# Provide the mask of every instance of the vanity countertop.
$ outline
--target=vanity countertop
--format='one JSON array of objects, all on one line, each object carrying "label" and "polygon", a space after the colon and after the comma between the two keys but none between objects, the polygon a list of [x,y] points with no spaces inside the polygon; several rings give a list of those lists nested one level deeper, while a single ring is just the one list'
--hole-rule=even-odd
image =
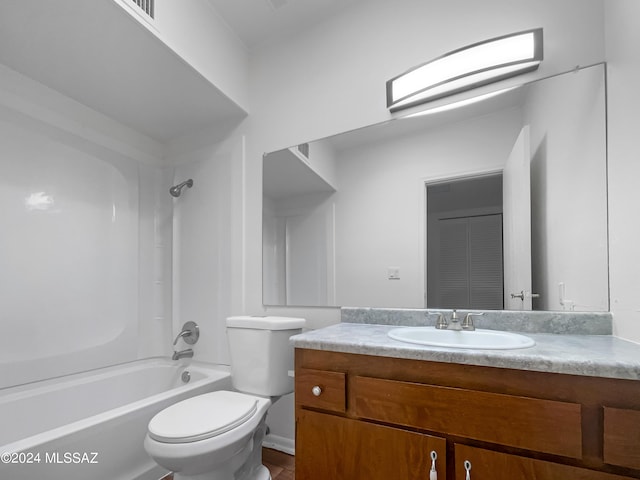
[{"label": "vanity countertop", "polygon": [[504,350],[488,350],[435,347],[410,344],[392,339],[386,333],[397,326],[390,325],[355,323],[340,323],[320,329],[308,331],[292,337],[291,341],[295,348],[301,348],[348,353],[492,367],[610,378],[640,380],[640,345],[609,335],[552,334],[548,333],[524,333],[537,343],[531,348]]}]

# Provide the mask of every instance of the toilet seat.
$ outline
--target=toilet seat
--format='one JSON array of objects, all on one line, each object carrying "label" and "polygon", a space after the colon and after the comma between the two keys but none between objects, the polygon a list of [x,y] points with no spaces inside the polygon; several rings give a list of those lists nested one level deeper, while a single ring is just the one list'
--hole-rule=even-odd
[{"label": "toilet seat", "polygon": [[166,443],[187,443],[211,438],[232,430],[246,422],[257,412],[258,399],[253,396],[235,392],[223,391],[217,391],[196,396],[179,402],[166,408],[154,416],[150,422],[148,428],[149,436],[156,441]]}]

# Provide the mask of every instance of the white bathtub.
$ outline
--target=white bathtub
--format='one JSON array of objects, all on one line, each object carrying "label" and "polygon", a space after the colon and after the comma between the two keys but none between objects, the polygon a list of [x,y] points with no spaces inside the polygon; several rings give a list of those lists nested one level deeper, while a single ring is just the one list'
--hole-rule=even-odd
[{"label": "white bathtub", "polygon": [[[60,480],[90,479],[95,480],[155,480],[166,474],[145,453],[143,443],[149,420],[163,408],[182,399],[205,392],[231,388],[230,375],[227,367],[191,362],[187,364],[162,358],[152,358],[87,372],[0,390],[0,480],[33,480],[37,479]],[[186,369],[192,377],[188,383],[183,383],[181,376]]]}]

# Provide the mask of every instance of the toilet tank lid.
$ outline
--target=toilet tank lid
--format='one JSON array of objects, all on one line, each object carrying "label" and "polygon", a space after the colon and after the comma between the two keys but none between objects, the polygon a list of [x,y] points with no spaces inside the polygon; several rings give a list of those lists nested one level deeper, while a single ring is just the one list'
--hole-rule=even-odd
[{"label": "toilet tank lid", "polygon": [[305,319],[292,317],[266,316],[236,316],[227,318],[227,327],[255,329],[272,330],[286,330],[303,328],[305,324]]}]

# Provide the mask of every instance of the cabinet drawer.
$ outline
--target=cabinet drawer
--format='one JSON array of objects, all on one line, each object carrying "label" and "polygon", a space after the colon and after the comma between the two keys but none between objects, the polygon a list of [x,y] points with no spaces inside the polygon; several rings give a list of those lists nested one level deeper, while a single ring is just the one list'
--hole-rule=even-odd
[{"label": "cabinet drawer", "polygon": [[295,400],[297,404],[305,406],[339,412],[346,412],[346,396],[345,381],[346,377],[345,373],[298,368],[295,374]]},{"label": "cabinet drawer", "polygon": [[359,417],[438,432],[530,450],[575,458],[582,458],[581,404],[570,403],[470,390],[372,378],[358,376],[353,379],[350,395],[354,414]]},{"label": "cabinet drawer", "polygon": [[604,445],[603,454],[605,463],[637,469],[640,469],[640,411],[634,410],[604,407]]},{"label": "cabinet drawer", "polygon": [[470,462],[469,479],[474,480],[482,480],[486,479],[497,480],[529,479],[544,480],[570,479],[575,480],[629,480],[629,477],[620,476],[581,468],[512,455],[456,444],[454,456],[455,460],[455,480],[466,480],[465,460]]}]

